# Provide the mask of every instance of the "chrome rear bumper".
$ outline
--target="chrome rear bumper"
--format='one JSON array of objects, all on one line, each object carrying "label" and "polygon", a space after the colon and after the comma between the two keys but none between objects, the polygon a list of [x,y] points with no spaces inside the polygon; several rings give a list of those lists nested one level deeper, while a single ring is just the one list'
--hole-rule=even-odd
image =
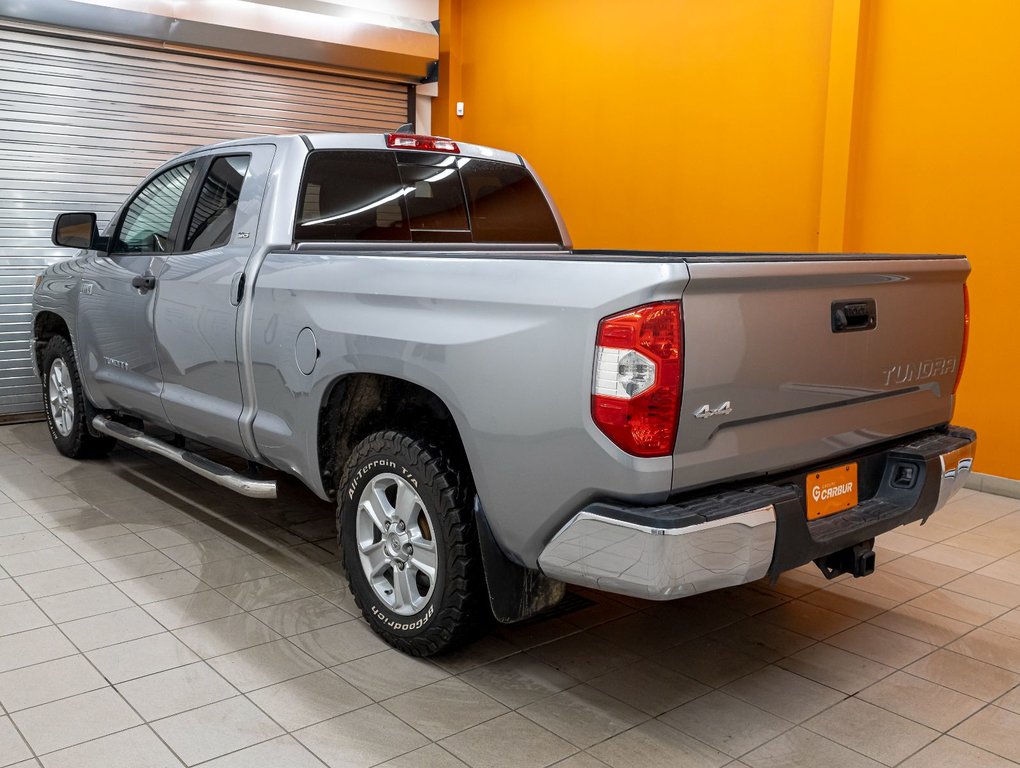
[{"label": "chrome rear bumper", "polygon": [[664,600],[736,585],[759,579],[767,573],[772,558],[776,527],[774,506],[767,506],[721,519],[674,529],[656,528],[609,518],[586,511],[580,512],[559,531],[540,556],[539,565],[548,576],[564,581],[641,598]]},{"label": "chrome rear bumper", "polygon": [[[773,485],[763,485],[655,507],[640,507],[598,502],[582,509],[559,530],[540,555],[538,565],[547,576],[562,581],[645,599],[666,600],[742,584],[821,558],[916,520],[924,521],[963,487],[971,470],[976,442],[974,431],[949,426],[853,460],[870,467],[871,485],[858,505],[839,513],[808,522],[804,502],[805,471]],[[894,482],[894,468],[904,465],[913,466],[919,481],[908,486]]]}]

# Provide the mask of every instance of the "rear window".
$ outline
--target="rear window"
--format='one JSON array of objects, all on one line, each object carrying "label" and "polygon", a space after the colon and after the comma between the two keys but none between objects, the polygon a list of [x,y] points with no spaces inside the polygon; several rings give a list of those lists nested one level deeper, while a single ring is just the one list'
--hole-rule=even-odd
[{"label": "rear window", "polygon": [[558,227],[543,194],[529,172],[517,165],[445,154],[364,150],[319,150],[309,155],[299,199],[295,241],[386,241],[516,243],[561,243]]}]

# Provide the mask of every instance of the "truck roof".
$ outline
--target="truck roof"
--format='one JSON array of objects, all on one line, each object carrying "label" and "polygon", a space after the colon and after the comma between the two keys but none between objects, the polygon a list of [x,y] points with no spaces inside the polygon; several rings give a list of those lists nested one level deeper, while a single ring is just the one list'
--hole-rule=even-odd
[{"label": "truck roof", "polygon": [[[387,133],[305,133],[303,134],[272,135],[244,138],[197,147],[181,154],[180,158],[199,151],[257,144],[268,144],[281,145],[285,143],[303,143],[311,150],[336,149],[369,149],[384,150],[391,149],[386,142]],[[483,158],[517,164],[523,164],[521,157],[511,152],[457,140],[455,142],[460,156]],[[411,148],[407,151],[417,151]]]}]

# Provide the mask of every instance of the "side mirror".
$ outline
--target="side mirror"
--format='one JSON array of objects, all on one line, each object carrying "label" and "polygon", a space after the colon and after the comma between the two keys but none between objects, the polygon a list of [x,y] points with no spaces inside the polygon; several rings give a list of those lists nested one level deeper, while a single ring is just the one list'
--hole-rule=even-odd
[{"label": "side mirror", "polygon": [[95,249],[101,247],[96,222],[96,217],[95,213],[75,212],[73,213],[64,213],[57,216],[53,226],[51,238],[53,243],[58,246],[83,249]]}]

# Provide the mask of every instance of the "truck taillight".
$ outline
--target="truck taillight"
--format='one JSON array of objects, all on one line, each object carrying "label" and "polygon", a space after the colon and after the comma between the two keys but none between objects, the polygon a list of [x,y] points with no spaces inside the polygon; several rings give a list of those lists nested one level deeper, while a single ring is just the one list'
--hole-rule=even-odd
[{"label": "truck taillight", "polygon": [[675,301],[641,306],[603,319],[598,330],[592,393],[592,413],[595,424],[619,447],[630,454],[643,457],[664,456],[672,453],[676,435],[682,387],[682,334],[680,305]]},{"label": "truck taillight", "polygon": [[955,395],[960,384],[966,359],[969,341],[969,292],[966,284],[963,284],[963,293],[964,317],[962,347],[959,360],[956,379],[954,384],[953,393]]},{"label": "truck taillight", "polygon": [[412,149],[438,152],[459,153],[459,147],[455,142],[447,138],[413,134],[392,133],[385,136],[387,147],[397,149]]}]

